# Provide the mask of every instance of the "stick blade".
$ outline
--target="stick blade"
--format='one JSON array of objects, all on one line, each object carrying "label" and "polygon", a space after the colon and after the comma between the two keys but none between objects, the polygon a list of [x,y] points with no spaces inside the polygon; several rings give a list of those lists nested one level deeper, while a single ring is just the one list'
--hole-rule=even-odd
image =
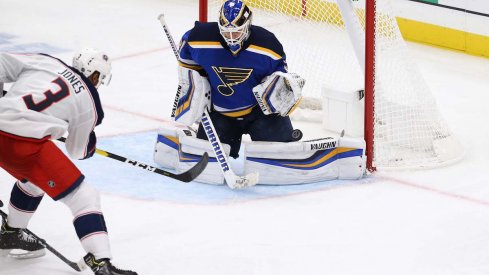
[{"label": "stick blade", "polygon": [[162,13],[158,15],[157,19],[161,22],[165,22],[164,15],[163,13]]},{"label": "stick blade", "polygon": [[88,268],[87,267],[87,266],[83,258],[82,259],[75,263],[74,262],[69,265],[75,270],[80,272]]},{"label": "stick blade", "polygon": [[196,178],[203,172],[206,167],[208,163],[209,157],[207,152],[206,151],[198,163],[188,170],[180,174],[176,175],[176,177],[175,178],[181,181],[186,182],[190,182],[194,180]]}]

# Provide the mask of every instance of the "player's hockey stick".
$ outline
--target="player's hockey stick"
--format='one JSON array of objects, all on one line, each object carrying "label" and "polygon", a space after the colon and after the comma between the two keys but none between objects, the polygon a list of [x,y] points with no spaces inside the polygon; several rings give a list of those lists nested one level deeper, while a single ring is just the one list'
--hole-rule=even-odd
[{"label": "player's hockey stick", "polygon": [[[227,157],[224,151],[221,143],[216,132],[207,110],[204,110],[202,118],[202,125],[211,144],[217,160],[219,162],[221,170],[224,176],[226,182],[228,186],[232,189],[237,189],[257,185],[259,176],[258,173],[251,173],[244,176],[237,176],[232,170]],[[177,61],[179,61],[178,51],[175,43],[173,37],[169,31],[163,14],[159,14],[158,18],[163,28],[171,46]]]},{"label": "player's hockey stick", "polygon": [[[28,229],[22,229],[23,231],[31,236],[37,240],[42,244],[46,247],[45,248],[55,255],[57,257],[68,265],[75,270],[79,272],[80,272],[87,268],[84,262],[83,259],[78,262],[73,262],[69,260],[59,252],[51,246],[43,239],[39,237],[32,232]],[[2,218],[6,220],[8,216],[6,213],[1,210],[0,209],[0,214]],[[0,201],[0,202],[0,207],[4,206],[2,201]]]},{"label": "player's hockey stick", "polygon": [[[174,174],[164,170],[142,163],[138,161],[132,160],[122,156],[112,153],[98,149],[96,149],[96,153],[100,155],[114,159],[143,169],[152,172],[165,176],[173,178],[180,181],[186,182],[190,182],[194,180],[204,170],[207,165],[208,161],[208,155],[206,152],[198,163],[188,170],[180,174]],[[66,141],[66,138],[62,137],[57,140],[64,142]]]}]

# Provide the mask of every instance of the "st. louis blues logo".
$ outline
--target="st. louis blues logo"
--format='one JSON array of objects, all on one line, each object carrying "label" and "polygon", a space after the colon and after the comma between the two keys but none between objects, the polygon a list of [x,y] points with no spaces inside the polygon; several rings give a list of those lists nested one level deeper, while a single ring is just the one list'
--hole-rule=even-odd
[{"label": "st. louis blues logo", "polygon": [[254,69],[232,68],[222,67],[218,67],[212,66],[212,68],[223,84],[224,85],[218,85],[217,89],[222,95],[226,96],[230,96],[234,94],[234,89],[233,91],[232,86],[239,84],[247,80],[250,76]]}]

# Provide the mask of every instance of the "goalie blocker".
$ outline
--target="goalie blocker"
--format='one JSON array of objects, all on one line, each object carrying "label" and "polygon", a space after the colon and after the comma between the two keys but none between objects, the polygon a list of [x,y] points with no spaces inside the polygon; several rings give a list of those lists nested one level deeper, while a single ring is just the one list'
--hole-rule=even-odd
[{"label": "goalie blocker", "polygon": [[175,114],[175,121],[177,121],[188,126],[192,125],[195,122],[200,122],[204,109],[210,106],[210,84],[206,77],[201,76],[197,71],[180,66],[178,67],[179,74],[179,84],[181,88],[181,95],[177,103]]},{"label": "goalie blocker", "polygon": [[[362,138],[329,137],[320,139],[300,142],[244,142],[244,173],[259,173],[259,184],[272,185],[280,185],[299,184],[338,179],[361,179],[365,173],[365,142]],[[224,184],[224,178],[216,161],[214,153],[209,143],[204,140],[197,139],[193,132],[170,125],[165,125],[157,131],[158,136],[155,146],[154,161],[164,167],[182,171],[186,170],[197,162],[205,151],[211,156],[207,167],[195,181],[211,184]],[[229,145],[223,144],[225,152],[229,156]]]}]

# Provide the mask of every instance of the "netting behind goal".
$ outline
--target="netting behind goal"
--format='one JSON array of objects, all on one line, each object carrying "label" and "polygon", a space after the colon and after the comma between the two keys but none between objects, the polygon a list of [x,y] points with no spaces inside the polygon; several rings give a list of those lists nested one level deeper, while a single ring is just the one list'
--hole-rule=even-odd
[{"label": "netting behind goal", "polygon": [[[438,111],[435,100],[417,67],[413,62],[399,30],[390,0],[376,0],[375,33],[375,75],[371,80],[374,87],[374,122],[364,126],[373,130],[373,152],[367,152],[373,159],[373,165],[377,167],[396,168],[413,168],[439,166],[459,159],[464,152]],[[304,90],[304,99],[299,108],[307,110],[321,109],[321,90],[326,86],[342,91],[353,91],[365,88],[365,33],[365,0],[353,1],[345,0],[340,7],[335,0],[243,0],[253,11],[253,24],[262,26],[274,33],[284,46],[289,70],[303,76],[307,81]],[[209,21],[216,21],[222,0],[208,0],[208,9]],[[359,25],[346,28],[345,23],[354,20]],[[352,7],[349,14],[344,8],[345,3]]]}]

